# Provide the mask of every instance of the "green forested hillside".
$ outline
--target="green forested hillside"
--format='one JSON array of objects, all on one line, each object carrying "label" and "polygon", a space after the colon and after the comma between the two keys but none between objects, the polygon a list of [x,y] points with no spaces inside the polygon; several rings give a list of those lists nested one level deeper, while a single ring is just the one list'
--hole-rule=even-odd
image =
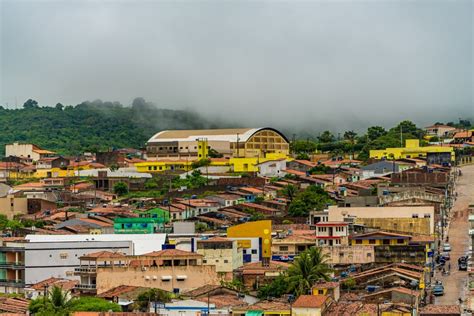
[{"label": "green forested hillside", "polygon": [[194,129],[218,127],[211,124],[197,114],[187,111],[160,109],[140,98],[136,98],[131,107],[126,107],[116,102],[103,102],[99,100],[92,102],[84,102],[75,106],[64,106],[59,103],[55,106],[40,106],[33,100],[28,100],[21,109],[6,109],[0,106],[0,155],[3,155],[5,144],[16,141],[33,143],[45,148],[67,155],[75,155],[88,150],[105,150],[109,148],[131,147],[138,148],[143,147],[148,138],[158,131],[165,129]]}]

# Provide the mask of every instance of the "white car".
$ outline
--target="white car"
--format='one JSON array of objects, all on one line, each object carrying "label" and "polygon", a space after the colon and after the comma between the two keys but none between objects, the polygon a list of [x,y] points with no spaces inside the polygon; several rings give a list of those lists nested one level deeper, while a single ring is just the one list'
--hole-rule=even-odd
[{"label": "white car", "polygon": [[449,243],[445,243],[444,245],[443,243],[443,250],[444,252],[448,252],[451,251],[451,247]]}]

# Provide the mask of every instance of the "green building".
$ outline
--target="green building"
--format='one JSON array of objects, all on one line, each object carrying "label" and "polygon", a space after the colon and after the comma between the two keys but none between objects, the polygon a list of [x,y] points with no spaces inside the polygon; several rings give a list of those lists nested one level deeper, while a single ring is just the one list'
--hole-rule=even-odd
[{"label": "green building", "polygon": [[155,218],[141,217],[137,218],[116,218],[114,221],[114,234],[151,234],[165,231],[164,230],[164,223],[160,222],[160,220]]},{"label": "green building", "polygon": [[139,211],[134,212],[138,214],[140,218],[150,218],[154,219],[159,223],[169,223],[170,221],[170,214],[168,210],[160,208],[156,208],[150,209],[146,211],[143,212]]}]

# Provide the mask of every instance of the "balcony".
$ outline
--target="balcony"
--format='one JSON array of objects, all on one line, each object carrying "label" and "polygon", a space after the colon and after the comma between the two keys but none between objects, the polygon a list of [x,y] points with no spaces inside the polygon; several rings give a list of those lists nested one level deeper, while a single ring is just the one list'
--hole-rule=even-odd
[{"label": "balcony", "polygon": [[95,267],[79,267],[81,268],[76,268],[74,269],[74,273],[75,275],[88,274],[96,274],[97,270]]},{"label": "balcony", "polygon": [[75,289],[89,291],[96,291],[96,284],[76,284],[74,287]]},{"label": "balcony", "polygon": [[0,268],[8,269],[21,270],[25,268],[24,263],[22,262],[0,262]]},{"label": "balcony", "polygon": [[21,287],[19,288],[21,288],[25,286],[24,280],[5,279],[0,279],[0,286]]}]

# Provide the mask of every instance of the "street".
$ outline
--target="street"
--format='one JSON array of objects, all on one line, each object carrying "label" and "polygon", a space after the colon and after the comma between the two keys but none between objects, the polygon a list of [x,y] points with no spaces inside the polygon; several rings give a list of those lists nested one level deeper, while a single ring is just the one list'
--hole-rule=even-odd
[{"label": "street", "polygon": [[[450,262],[451,268],[451,274],[443,277],[441,272],[436,272],[435,279],[441,280],[444,285],[445,291],[444,295],[436,298],[436,304],[459,304],[459,298],[465,299],[465,293],[467,286],[468,273],[465,271],[459,271],[457,263],[459,257],[464,255],[468,251],[470,244],[470,239],[468,233],[468,206],[473,203],[474,189],[474,165],[462,167],[462,176],[458,178],[456,189],[458,195],[450,214],[450,222],[448,230],[449,242],[452,249],[450,254],[451,258]],[[446,267],[449,267],[447,262]]]}]

